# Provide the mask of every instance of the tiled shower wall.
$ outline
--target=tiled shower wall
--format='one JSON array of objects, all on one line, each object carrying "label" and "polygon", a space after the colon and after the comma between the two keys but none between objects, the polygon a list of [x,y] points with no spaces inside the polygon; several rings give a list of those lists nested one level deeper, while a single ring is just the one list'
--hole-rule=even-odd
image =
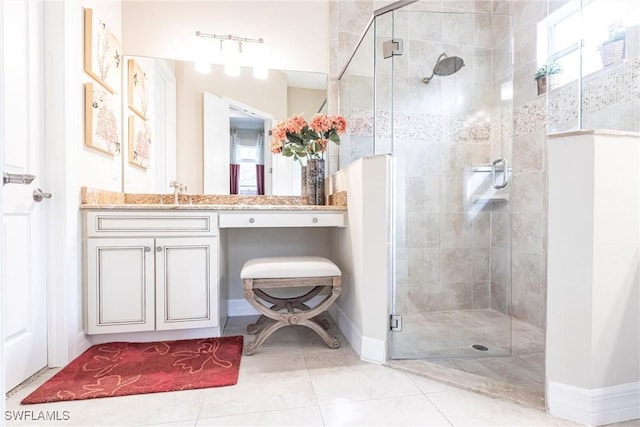
[{"label": "tiled shower wall", "polygon": [[[537,24],[565,4],[567,0],[549,1],[513,1],[494,1],[494,11],[501,13],[510,13],[514,19],[514,111],[512,120],[513,130],[513,186],[511,192],[512,297],[511,315],[539,327],[545,327],[546,309],[546,279],[547,245],[546,225],[547,199],[547,133],[579,128],[580,93],[577,80],[553,90],[547,95],[537,95],[535,82],[532,77],[538,66],[536,59]],[[584,76],[582,87],[583,129],[613,129],[633,131],[640,131],[640,59],[638,55],[638,27],[628,33],[626,61],[611,65],[591,75]],[[581,165],[567,165],[568,169]]]},{"label": "tiled shower wall", "polygon": [[[473,202],[470,188],[466,185],[472,166],[488,166],[493,157],[508,156],[503,147],[511,144],[510,131],[506,136],[500,120],[492,120],[491,116],[502,117],[503,110],[511,111],[511,102],[500,102],[500,83],[495,77],[510,76],[510,67],[502,74],[494,72],[494,64],[505,63],[510,56],[510,43],[494,43],[509,37],[510,17],[492,17],[487,2],[450,4],[445,8],[442,2],[421,2],[395,14],[393,24],[389,15],[378,18],[375,27],[368,32],[340,84],[340,112],[346,115],[350,125],[350,138],[345,138],[340,148],[340,165],[346,165],[363,155],[390,151],[393,132],[393,151],[396,162],[396,260],[396,310],[405,314],[417,314],[429,311],[483,308],[508,309],[508,259],[509,233],[505,202]],[[338,2],[338,26],[338,47],[359,38],[362,33],[348,33],[354,28],[353,21],[340,14],[358,11],[369,18],[374,10],[364,12],[366,3]],[[442,52],[464,58],[465,65],[457,74],[447,77],[434,77],[427,86],[421,80],[429,75]],[[393,59],[393,83],[391,60],[382,58],[381,45],[393,36],[404,40],[404,54]],[[486,172],[475,173],[484,187],[488,186],[490,174]],[[468,13],[441,14],[432,11],[469,12],[485,12],[484,16]],[[376,50],[375,69],[377,79],[373,79],[374,45]],[[346,62],[351,50],[342,55]],[[374,123],[374,88],[376,102]],[[391,111],[393,86],[393,118]]]},{"label": "tiled shower wall", "polygon": [[[492,307],[539,327],[545,327],[546,281],[546,215],[547,203],[546,132],[577,128],[579,104],[577,82],[553,90],[548,96],[537,96],[533,75],[537,69],[536,52],[537,23],[568,1],[564,0],[444,1],[416,2],[411,9],[505,14],[513,17],[512,32],[503,33],[510,26],[492,25],[490,31],[483,30],[482,22],[429,22],[429,33],[410,33],[403,35],[409,40],[408,55],[398,61],[396,91],[406,91],[406,104],[395,106],[394,151],[402,160],[398,210],[406,209],[405,222],[398,227],[397,252],[399,312],[416,313],[424,310]],[[341,1],[332,3],[331,80],[330,108],[348,116],[351,135],[344,138],[340,151],[331,153],[334,164],[346,165],[360,156],[373,153],[373,46],[373,34],[359,50],[361,64],[353,68],[359,76],[347,82],[338,104],[338,84],[335,79],[351,54],[374,10],[387,2]],[[627,60],[585,77],[583,84],[584,127],[640,130],[638,101],[640,86],[637,40],[632,41]],[[472,217],[463,213],[463,165],[484,164],[501,155],[508,158],[513,168],[508,211],[506,202],[496,202],[481,209]],[[417,77],[429,72],[441,50],[450,51],[459,43],[463,58],[472,58],[464,69],[455,75],[434,80],[426,87]],[[384,82],[378,82],[375,130],[379,152],[389,149],[391,115]],[[513,69],[513,104],[503,105],[499,100],[499,84],[511,77]],[[474,94],[458,106],[449,103],[458,92]],[[377,62],[377,75],[384,75],[385,64]],[[488,116],[478,117],[477,111],[489,111]],[[507,285],[510,275],[512,283],[511,296]],[[513,65],[509,52],[513,45]]]}]

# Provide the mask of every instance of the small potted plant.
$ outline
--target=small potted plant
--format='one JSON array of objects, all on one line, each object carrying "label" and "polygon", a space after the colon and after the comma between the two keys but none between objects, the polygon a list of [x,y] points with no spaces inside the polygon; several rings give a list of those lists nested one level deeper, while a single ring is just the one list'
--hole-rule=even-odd
[{"label": "small potted plant", "polygon": [[608,38],[601,44],[599,48],[603,65],[604,67],[620,61],[625,58],[625,47],[626,33],[623,27],[610,30]]},{"label": "small potted plant", "polygon": [[550,61],[546,63],[540,67],[534,75],[534,79],[536,80],[537,84],[538,96],[547,92],[547,88],[552,88],[556,86],[552,80],[554,76],[562,72],[562,67],[558,63]]}]

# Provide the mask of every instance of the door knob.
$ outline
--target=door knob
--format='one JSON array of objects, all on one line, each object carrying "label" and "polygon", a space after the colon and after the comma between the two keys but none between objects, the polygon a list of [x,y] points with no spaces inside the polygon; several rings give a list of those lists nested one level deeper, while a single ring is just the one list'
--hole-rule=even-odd
[{"label": "door knob", "polygon": [[35,175],[27,174],[13,173],[3,172],[3,185],[10,184],[30,184],[36,177]]},{"label": "door knob", "polygon": [[52,197],[52,193],[43,192],[40,188],[36,188],[33,192],[33,199],[37,202],[41,202],[44,198],[48,199]]}]

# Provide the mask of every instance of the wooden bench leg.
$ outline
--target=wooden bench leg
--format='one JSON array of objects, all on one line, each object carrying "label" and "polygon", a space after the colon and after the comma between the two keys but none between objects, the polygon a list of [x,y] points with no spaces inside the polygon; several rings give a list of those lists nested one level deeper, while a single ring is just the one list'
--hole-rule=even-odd
[{"label": "wooden bench leg", "polygon": [[245,345],[245,355],[252,355],[264,342],[268,337],[276,331],[288,325],[287,323],[277,322],[273,323],[266,328],[261,331],[254,341]]},{"label": "wooden bench leg", "polygon": [[[262,315],[253,327],[259,323],[265,324],[267,317],[276,321],[263,329],[252,343],[248,343],[245,347],[245,355],[253,355],[269,336],[279,329],[291,325],[298,325],[307,327],[315,331],[330,348],[337,348],[341,345],[338,339],[328,334],[323,327],[321,320],[314,318],[329,308],[338,297],[341,292],[340,278],[335,278],[330,292],[316,307],[310,307],[303,303],[310,299],[309,295],[314,292],[313,297],[320,291],[315,289],[324,287],[320,285],[301,297],[293,298],[278,298],[270,296],[259,289],[252,289],[253,284],[248,278],[245,282],[245,288],[244,295],[248,302],[258,310]],[[268,307],[257,297],[270,302],[275,302],[274,306]],[[287,312],[283,314],[272,309],[276,307],[286,308]],[[294,311],[301,308],[303,311]]]},{"label": "wooden bench leg", "polygon": [[[272,304],[274,304],[268,309],[278,312],[287,308],[287,304],[291,304],[293,308],[302,311],[312,309],[304,303],[317,295],[325,286],[316,286],[304,295],[290,298],[280,298],[271,296],[259,289],[254,289],[254,292],[257,297]],[[256,322],[247,326],[247,332],[249,335],[253,335],[261,331],[266,325],[268,317],[263,314],[258,319]]]},{"label": "wooden bench leg", "polygon": [[312,319],[308,320],[300,321],[299,325],[308,327],[316,332],[324,341],[329,347],[335,349],[340,347],[340,341],[336,337],[329,335],[327,331],[316,321]]}]

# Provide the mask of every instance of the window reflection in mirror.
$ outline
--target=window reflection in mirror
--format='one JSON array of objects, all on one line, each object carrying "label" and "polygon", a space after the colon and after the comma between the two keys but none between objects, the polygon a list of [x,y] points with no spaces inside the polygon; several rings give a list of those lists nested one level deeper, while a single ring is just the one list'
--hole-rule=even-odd
[{"label": "window reflection in mirror", "polygon": [[265,129],[271,128],[271,120],[256,116],[245,114],[241,111],[235,109],[236,112],[230,119],[230,194],[251,195],[262,195],[266,194],[265,181],[265,164],[270,164],[269,158],[265,158]]}]

